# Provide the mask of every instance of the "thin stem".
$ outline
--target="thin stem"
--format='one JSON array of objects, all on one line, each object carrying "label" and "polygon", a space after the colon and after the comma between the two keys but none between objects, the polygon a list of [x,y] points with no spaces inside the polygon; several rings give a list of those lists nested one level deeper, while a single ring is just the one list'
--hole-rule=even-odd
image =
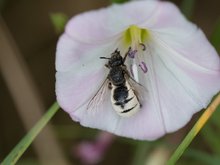
[{"label": "thin stem", "polygon": [[178,160],[189,145],[198,133],[208,120],[220,104],[220,93],[215,99],[209,106],[202,115],[191,130],[187,135],[185,138],[175,151],[169,160],[168,159],[167,165],[174,165]]},{"label": "thin stem", "polygon": [[3,161],[1,164],[2,165],[14,165],[27,149],[33,141],[35,138],[45,126],[50,120],[58,110],[59,108],[59,106],[57,102],[55,102],[44,115],[36,124],[22,139],[14,148]]}]

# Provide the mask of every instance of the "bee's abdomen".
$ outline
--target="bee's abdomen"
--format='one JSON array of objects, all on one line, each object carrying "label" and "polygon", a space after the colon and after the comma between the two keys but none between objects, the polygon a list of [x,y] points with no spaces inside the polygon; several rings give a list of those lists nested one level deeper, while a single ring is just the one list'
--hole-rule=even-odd
[{"label": "bee's abdomen", "polygon": [[124,103],[125,105],[128,101],[127,102],[128,94],[129,94],[128,90],[126,86],[119,86],[121,87],[117,87],[114,89],[113,98],[115,101],[115,103],[114,104],[122,107],[123,109],[124,107]]},{"label": "bee's abdomen", "polygon": [[137,98],[137,97],[134,92],[133,89],[132,90],[130,86],[126,81],[125,85],[121,86],[113,86],[112,93],[111,102],[112,100],[112,105],[114,109],[117,113],[118,114],[123,117],[129,117],[136,113],[136,112],[140,110],[140,104]]}]

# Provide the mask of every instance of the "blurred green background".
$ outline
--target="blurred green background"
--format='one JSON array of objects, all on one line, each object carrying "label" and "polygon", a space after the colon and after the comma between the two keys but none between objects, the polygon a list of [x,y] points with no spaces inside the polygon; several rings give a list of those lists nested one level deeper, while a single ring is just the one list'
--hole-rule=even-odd
[{"label": "blurred green background", "polygon": [[[5,66],[3,70],[1,66],[0,79],[0,162],[4,158],[34,124],[48,107],[55,101],[55,65],[54,67],[56,44],[66,18],[70,18],[79,13],[93,9],[97,9],[111,4],[111,2],[106,0],[68,0],[64,1],[52,0],[40,0],[36,1],[30,0],[0,0],[1,17],[0,24],[3,30],[0,31],[0,35],[4,34],[8,42],[2,42],[5,40],[0,40],[0,57],[5,52],[13,50],[15,55],[14,59],[6,57],[0,59],[6,59],[0,63]],[[93,140],[99,131],[93,129],[85,128],[74,122],[70,118],[65,112],[60,110],[52,120],[50,125],[42,131],[41,135],[37,137],[37,143],[29,148],[18,162],[21,165],[39,165],[45,154],[53,159],[56,157],[61,158],[69,164],[81,164],[80,160],[75,157],[73,153],[73,147],[84,140]],[[104,156],[102,161],[97,164],[110,165],[114,164],[131,165],[151,164],[148,161],[156,155],[159,159],[163,159],[159,156],[168,154],[175,149],[201,113],[194,116],[193,120],[184,128],[177,132],[166,136],[159,140],[154,142],[143,142],[122,138],[116,138]],[[215,112],[211,119],[180,160],[178,165],[220,165],[220,122],[219,118],[220,114],[220,109]],[[216,0],[173,0],[183,11],[187,17],[197,24],[206,34],[218,51],[220,50],[220,1]],[[30,82],[28,88],[20,78],[17,66],[12,61],[17,61],[23,72],[25,82]],[[63,13],[65,17],[58,18],[56,13]],[[38,105],[35,112],[32,101]],[[38,100],[34,102],[29,96],[32,96]],[[30,104],[26,106],[21,111],[23,104]],[[162,154],[158,151],[163,151]],[[18,91],[16,87],[20,88]],[[33,95],[28,93],[34,93]]]}]

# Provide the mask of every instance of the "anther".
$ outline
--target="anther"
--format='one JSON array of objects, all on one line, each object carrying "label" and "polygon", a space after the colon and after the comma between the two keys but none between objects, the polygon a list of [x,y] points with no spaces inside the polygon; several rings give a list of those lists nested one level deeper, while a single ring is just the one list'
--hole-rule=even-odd
[{"label": "anther", "polygon": [[148,69],[145,62],[141,62],[139,65],[139,66],[142,70],[145,74],[148,70]]},{"label": "anther", "polygon": [[130,46],[129,49],[127,53],[127,54],[130,58],[134,58],[137,52],[137,50],[132,50]]},{"label": "anther", "polygon": [[146,50],[146,46],[142,43],[138,43],[143,47],[142,50],[145,51]]}]

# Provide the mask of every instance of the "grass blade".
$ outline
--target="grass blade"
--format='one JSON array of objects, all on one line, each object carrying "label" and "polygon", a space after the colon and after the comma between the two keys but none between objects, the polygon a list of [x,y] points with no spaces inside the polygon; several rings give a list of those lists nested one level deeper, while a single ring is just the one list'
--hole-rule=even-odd
[{"label": "grass blade", "polygon": [[191,130],[187,135],[185,138],[175,151],[174,153],[169,160],[168,159],[167,165],[174,165],[178,160],[189,145],[197,134],[198,134],[201,129],[207,121],[211,116],[215,110],[216,110],[220,103],[220,93],[209,106],[202,115]]},{"label": "grass blade", "polygon": [[59,108],[59,106],[57,102],[55,102],[44,115],[36,124],[23,138],[14,148],[3,161],[1,164],[2,165],[14,165],[26,150],[28,148],[35,138],[39,133],[45,126],[50,120],[58,110]]}]

